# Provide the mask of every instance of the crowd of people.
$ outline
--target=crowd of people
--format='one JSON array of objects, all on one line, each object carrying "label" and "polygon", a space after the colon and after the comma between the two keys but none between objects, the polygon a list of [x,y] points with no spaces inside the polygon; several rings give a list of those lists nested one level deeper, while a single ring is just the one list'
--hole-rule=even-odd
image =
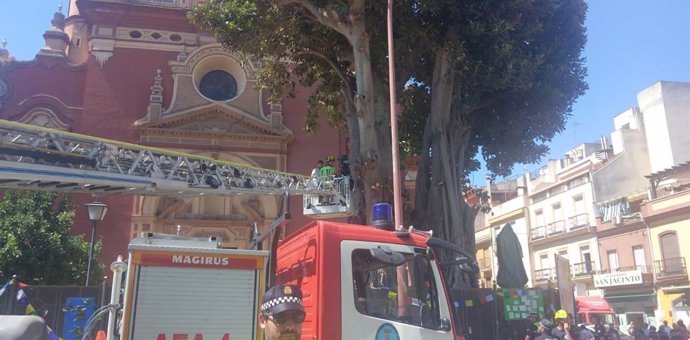
[{"label": "crowd of people", "polygon": [[[532,313],[528,316],[529,323],[526,333],[525,340],[621,340],[625,339],[638,340],[688,340],[690,331],[681,319],[669,326],[665,320],[658,328],[634,321],[627,326],[627,335],[621,333],[618,326],[613,324],[606,326],[601,319],[597,320],[591,329],[584,325],[576,326],[571,315],[562,310],[555,312],[554,323],[547,319],[537,320],[539,315]],[[264,294],[259,317],[260,325],[264,332],[265,340],[299,340],[306,315],[302,300],[302,292],[298,286],[290,285],[278,285],[271,288]]]},{"label": "crowd of people", "polygon": [[559,310],[554,314],[554,323],[547,319],[538,320],[537,314],[531,313],[528,318],[529,321],[525,336],[525,340],[619,340],[627,339],[634,340],[689,340],[690,332],[682,319],[669,326],[667,321],[663,321],[659,328],[635,321],[631,322],[626,327],[627,334],[621,332],[620,326],[611,324],[606,326],[601,319],[595,320],[595,324],[591,328],[582,324],[578,326],[574,323],[572,316],[563,310]]}]

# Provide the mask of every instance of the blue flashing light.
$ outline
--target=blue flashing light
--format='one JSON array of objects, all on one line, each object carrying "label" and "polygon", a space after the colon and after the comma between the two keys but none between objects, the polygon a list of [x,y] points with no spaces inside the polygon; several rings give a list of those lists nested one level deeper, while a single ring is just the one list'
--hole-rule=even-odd
[{"label": "blue flashing light", "polygon": [[394,225],[392,207],[389,203],[375,203],[372,208],[372,225],[377,228],[381,229],[390,230],[394,230]]}]

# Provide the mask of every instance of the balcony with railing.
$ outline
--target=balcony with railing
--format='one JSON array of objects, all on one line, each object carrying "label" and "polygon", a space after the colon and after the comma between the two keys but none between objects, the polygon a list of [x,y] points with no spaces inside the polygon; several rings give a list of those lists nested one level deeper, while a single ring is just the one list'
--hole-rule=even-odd
[{"label": "balcony with railing", "polygon": [[543,269],[535,270],[535,282],[542,282],[547,281],[555,277],[556,273],[555,268],[547,268]]},{"label": "balcony with railing", "polygon": [[571,265],[571,271],[573,276],[575,277],[590,276],[596,273],[594,269],[595,265],[593,261],[587,261],[589,262],[585,262],[575,263]]},{"label": "balcony with railing", "polygon": [[568,218],[568,229],[572,231],[582,228],[586,228],[589,224],[588,215],[587,213],[583,213]]},{"label": "balcony with railing", "polygon": [[564,221],[562,220],[558,220],[547,225],[547,236],[552,236],[564,233],[566,232],[566,225]]},{"label": "balcony with railing", "polygon": [[612,268],[602,270],[602,273],[611,273],[618,272],[633,271],[638,270],[642,273],[651,273],[652,269],[651,266],[641,265],[634,265],[636,266],[631,266]]},{"label": "balcony with railing", "polygon": [[531,241],[537,241],[556,237],[567,234],[571,235],[572,232],[585,233],[594,228],[595,227],[590,226],[588,215],[587,213],[582,213],[568,218],[565,220],[561,220],[555,221],[546,225],[543,225],[531,228],[530,233]]},{"label": "balcony with railing", "polygon": [[688,276],[687,271],[686,262],[684,257],[677,257],[673,258],[667,258],[660,260],[655,261],[655,270],[657,281],[662,282],[688,281]]},{"label": "balcony with railing", "polygon": [[531,231],[530,235],[532,240],[536,240],[545,238],[547,233],[546,232],[547,228],[544,224],[544,226],[539,226],[531,229]]}]

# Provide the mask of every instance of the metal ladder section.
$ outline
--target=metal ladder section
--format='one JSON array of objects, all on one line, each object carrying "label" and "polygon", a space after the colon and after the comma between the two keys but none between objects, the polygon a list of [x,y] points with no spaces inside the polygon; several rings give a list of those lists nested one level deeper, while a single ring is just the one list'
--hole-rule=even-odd
[{"label": "metal ladder section", "polygon": [[[149,147],[8,121],[0,119],[0,188],[88,193],[98,196],[127,194],[156,196],[197,197],[205,195],[233,196],[246,194],[253,195],[267,195],[283,194],[304,196],[304,214],[322,217],[345,216],[349,214],[350,198],[350,185],[334,184],[335,180],[315,179],[307,176],[254,167],[246,165],[218,160],[208,157],[177,152],[160,148]],[[332,206],[337,208],[322,209]]]}]

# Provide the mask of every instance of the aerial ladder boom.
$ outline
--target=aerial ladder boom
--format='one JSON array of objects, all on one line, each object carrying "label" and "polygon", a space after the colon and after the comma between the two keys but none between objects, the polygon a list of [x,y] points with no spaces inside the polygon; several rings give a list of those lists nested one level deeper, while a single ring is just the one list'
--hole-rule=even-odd
[{"label": "aerial ladder boom", "polygon": [[0,188],[87,193],[95,195],[120,195],[124,194],[158,196],[195,197],[206,195],[233,196],[245,194],[259,195],[274,194],[304,195],[303,214],[319,217],[349,214],[350,196],[349,179],[319,178],[267,169],[159,148],[149,147],[4,120],[0,120]]}]

